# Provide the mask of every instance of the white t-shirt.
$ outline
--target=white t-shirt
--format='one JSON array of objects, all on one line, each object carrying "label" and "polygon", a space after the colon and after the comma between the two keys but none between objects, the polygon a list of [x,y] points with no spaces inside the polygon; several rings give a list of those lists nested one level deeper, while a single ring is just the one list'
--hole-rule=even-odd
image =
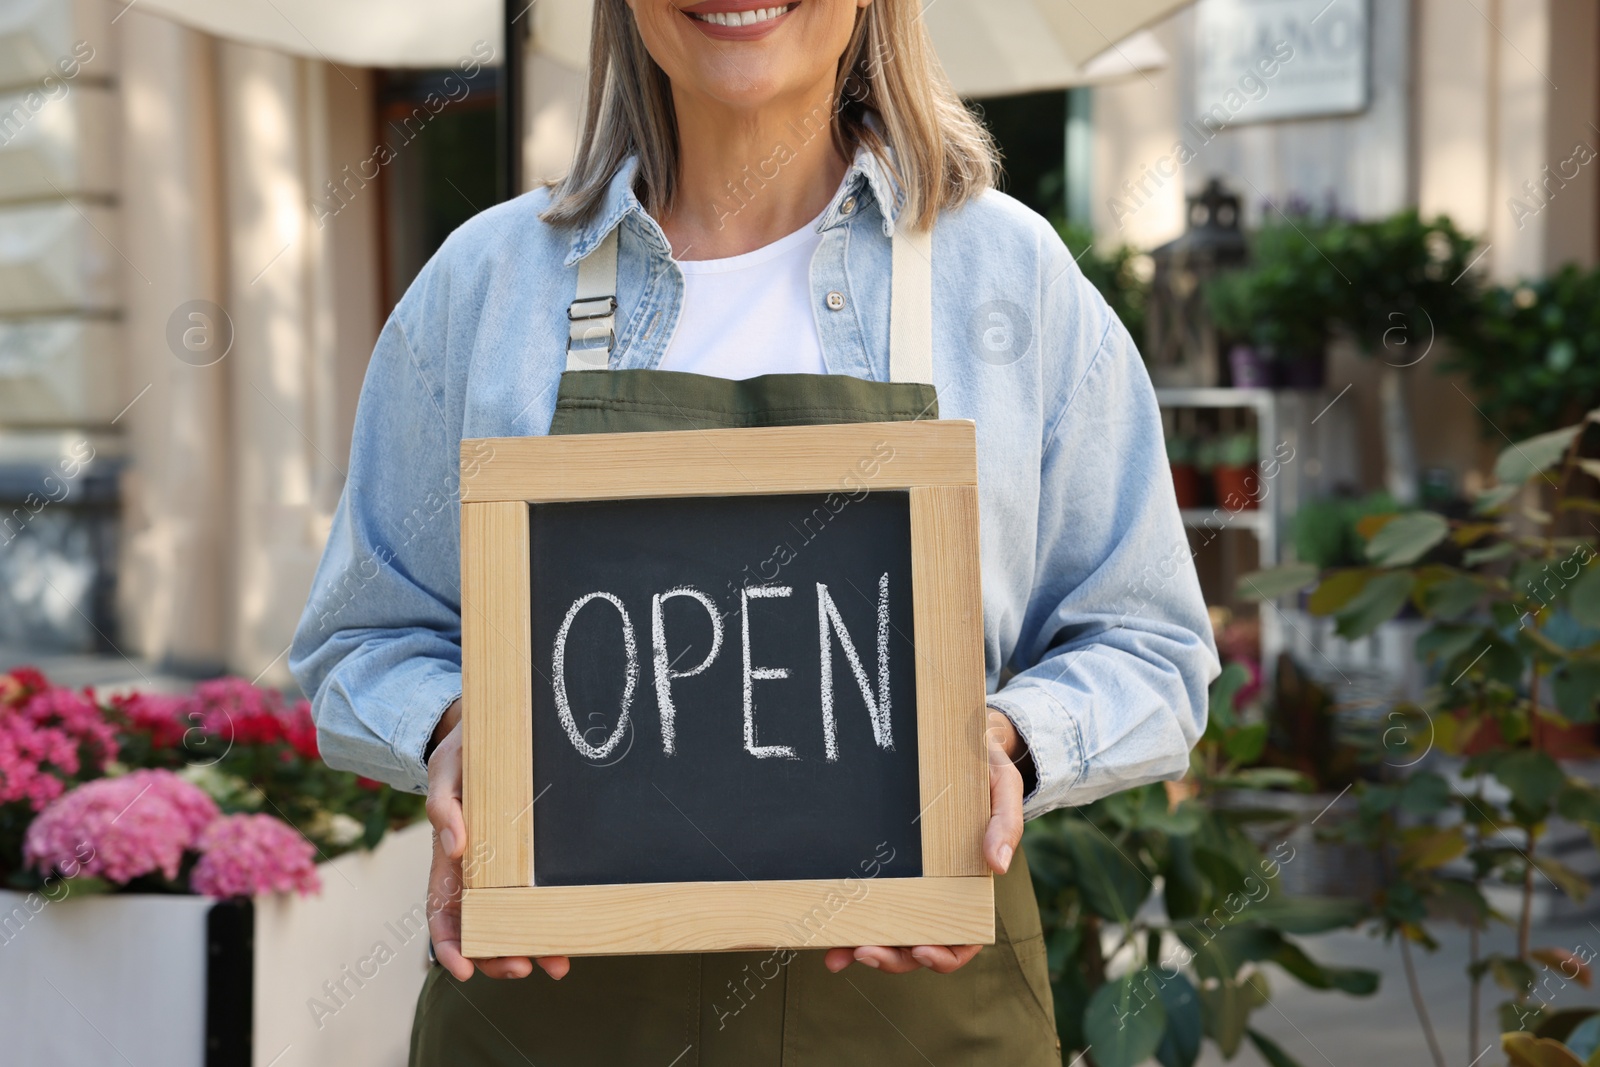
[{"label": "white t-shirt", "polygon": [[739,380],[772,373],[827,373],[811,302],[809,267],[821,240],[820,215],[798,231],[749,253],[724,259],[679,262],[685,284],[683,309],[675,332],[659,368]]}]

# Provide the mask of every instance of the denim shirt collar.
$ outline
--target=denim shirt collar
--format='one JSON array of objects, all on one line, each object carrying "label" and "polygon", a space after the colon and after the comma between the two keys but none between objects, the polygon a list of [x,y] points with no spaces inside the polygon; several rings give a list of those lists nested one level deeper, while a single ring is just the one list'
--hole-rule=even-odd
[{"label": "denim shirt collar", "polygon": [[[609,183],[600,208],[590,220],[576,227],[564,265],[571,267],[592,252],[611,231],[631,215],[637,214],[645,237],[662,252],[670,256],[670,245],[659,225],[646,211],[634,192],[634,182],[638,165],[637,156],[628,156]],[[864,189],[878,206],[884,235],[891,236],[902,201],[898,184],[878,156],[867,147],[859,147],[840,187],[824,212],[818,230],[823,232],[860,213],[859,201]],[[848,215],[841,211],[841,204],[853,197],[859,202]]]}]

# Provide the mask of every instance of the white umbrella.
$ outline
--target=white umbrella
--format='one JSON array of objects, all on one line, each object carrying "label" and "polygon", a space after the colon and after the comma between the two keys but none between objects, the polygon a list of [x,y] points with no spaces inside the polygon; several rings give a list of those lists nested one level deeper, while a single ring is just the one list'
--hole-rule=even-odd
[{"label": "white umbrella", "polygon": [[503,49],[502,0],[216,0],[133,0],[123,8],[159,13],[215,36],[351,66],[392,67],[450,67],[483,55],[479,42],[493,49],[494,62],[499,63]]},{"label": "white umbrella", "polygon": [[[1189,0],[932,0],[923,7],[935,45],[959,92],[970,97],[1097,83],[1162,66],[1168,58],[1151,36],[1134,34]],[[133,0],[142,9],[158,12],[215,35],[338,63],[386,67],[448,67],[481,52],[480,42],[493,48],[497,60],[502,49],[504,4],[499,0],[205,0]],[[539,0],[528,5],[537,50],[580,68],[588,55],[591,0]]]}]

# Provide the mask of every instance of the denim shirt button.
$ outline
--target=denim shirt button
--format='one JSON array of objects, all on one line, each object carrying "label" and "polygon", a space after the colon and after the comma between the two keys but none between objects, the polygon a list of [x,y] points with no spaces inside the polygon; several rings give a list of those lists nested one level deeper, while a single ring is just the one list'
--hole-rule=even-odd
[{"label": "denim shirt button", "polygon": [[827,294],[826,303],[829,309],[833,311],[839,311],[843,309],[845,305],[845,297],[840,291],[832,291]]},{"label": "denim shirt button", "polygon": [[853,196],[849,196],[840,203],[839,211],[842,216],[848,216],[852,214],[856,206],[856,198]]}]

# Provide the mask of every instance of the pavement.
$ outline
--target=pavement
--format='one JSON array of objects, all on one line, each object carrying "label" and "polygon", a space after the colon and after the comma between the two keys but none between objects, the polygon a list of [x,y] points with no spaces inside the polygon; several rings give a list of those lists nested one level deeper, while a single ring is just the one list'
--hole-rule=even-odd
[{"label": "pavement", "polygon": [[[1433,1063],[1408,990],[1398,945],[1360,931],[1343,931],[1298,939],[1314,958],[1324,963],[1372,968],[1382,974],[1379,990],[1370,997],[1354,997],[1338,992],[1309,990],[1275,967],[1268,967],[1273,999],[1253,1014],[1251,1025],[1278,1043],[1304,1067],[1432,1067]],[[1434,931],[1441,944],[1436,953],[1414,948],[1418,979],[1448,1067],[1502,1067],[1506,1061],[1499,1048],[1496,1008],[1509,994],[1486,979],[1482,996],[1482,1027],[1477,1048],[1468,1048],[1469,985],[1465,972],[1469,951],[1466,931],[1442,924]],[[1600,954],[1600,925],[1581,919],[1534,926],[1533,946],[1556,946],[1588,959]],[[1541,971],[1541,998],[1554,1009],[1600,1007],[1600,992],[1566,980],[1556,971]],[[1225,1061],[1208,1040],[1199,1063],[1202,1067],[1270,1067],[1248,1042],[1233,1060]],[[1514,932],[1503,926],[1484,934],[1483,951],[1514,952]]]}]

